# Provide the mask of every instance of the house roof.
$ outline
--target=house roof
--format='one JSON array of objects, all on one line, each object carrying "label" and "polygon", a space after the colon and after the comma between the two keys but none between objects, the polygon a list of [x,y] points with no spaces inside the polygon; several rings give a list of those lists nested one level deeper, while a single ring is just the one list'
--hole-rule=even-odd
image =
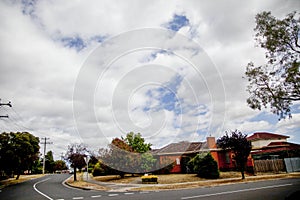
[{"label": "house roof", "polygon": [[253,152],[251,153],[254,154],[271,153],[283,151],[293,150],[298,149],[300,149],[300,145],[298,144],[286,142],[271,142],[271,143],[266,146],[265,146],[260,149]]},{"label": "house roof", "polygon": [[153,153],[159,155],[181,154],[188,153],[196,153],[200,151],[202,149],[207,147],[206,142],[193,142],[181,141],[183,142],[173,143],[172,143],[160,149],[156,149]]},{"label": "house roof", "polygon": [[279,139],[285,139],[289,138],[289,136],[281,135],[272,133],[264,132],[257,132],[252,135],[246,138],[250,141],[261,140]]},{"label": "house roof", "polygon": [[283,146],[294,148],[300,148],[300,145],[298,144],[287,142],[271,142],[271,143],[264,147],[262,148],[271,148]]}]

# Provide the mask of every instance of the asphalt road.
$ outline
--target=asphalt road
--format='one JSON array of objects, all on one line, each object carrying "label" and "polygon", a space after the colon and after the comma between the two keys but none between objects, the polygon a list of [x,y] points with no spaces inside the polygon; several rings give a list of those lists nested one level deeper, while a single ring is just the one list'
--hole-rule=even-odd
[{"label": "asphalt road", "polygon": [[148,200],[173,199],[183,200],[192,199],[210,199],[214,200],[219,199],[225,200],[230,199],[235,200],[233,199],[278,200],[282,200],[290,194],[300,190],[300,179],[286,179],[237,184],[226,185],[213,187],[191,189],[167,191],[132,192],[109,192],[101,191],[83,190],[66,187],[61,183],[70,176],[66,174],[61,174],[57,175],[49,175],[38,179],[27,181],[23,183],[5,188],[0,193],[0,199],[3,200],[36,200],[62,200],[73,199],[71,200],[81,199],[106,200],[104,199],[116,200],[120,199],[125,200],[143,199]]}]

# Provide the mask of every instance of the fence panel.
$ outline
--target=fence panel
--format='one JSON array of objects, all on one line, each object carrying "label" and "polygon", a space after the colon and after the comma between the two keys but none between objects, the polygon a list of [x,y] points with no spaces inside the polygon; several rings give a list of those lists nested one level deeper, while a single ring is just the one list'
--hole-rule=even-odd
[{"label": "fence panel", "polygon": [[275,160],[255,160],[254,163],[254,168],[255,172],[273,172],[277,173],[281,171],[285,171],[285,167],[283,159],[277,159]]},{"label": "fence panel", "polygon": [[284,158],[285,166],[286,164],[286,169],[288,173],[293,172],[295,172],[300,171],[300,158],[298,157],[294,158]]}]

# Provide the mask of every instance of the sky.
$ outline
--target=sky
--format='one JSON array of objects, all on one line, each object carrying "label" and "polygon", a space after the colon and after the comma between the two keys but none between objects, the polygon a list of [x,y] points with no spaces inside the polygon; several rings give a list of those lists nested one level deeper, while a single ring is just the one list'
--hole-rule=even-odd
[{"label": "sky", "polygon": [[300,102],[294,102],[292,119],[280,120],[266,108],[260,111],[250,109],[245,102],[249,94],[246,92],[247,80],[243,78],[247,64],[251,61],[260,66],[266,62],[263,49],[258,47],[254,40],[255,14],[264,11],[271,11],[274,16],[282,18],[292,11],[299,10],[300,2],[287,0],[245,1],[149,1],[143,0],[113,1],[79,0],[69,1],[47,0],[2,0],[0,4],[0,96],[2,104],[11,101],[13,108],[1,106],[0,115],[9,115],[9,118],[0,118],[0,132],[27,131],[40,138],[49,137],[47,151],[52,150],[56,159],[66,152],[68,145],[75,143],[84,143],[96,152],[99,147],[105,147],[113,138],[124,136],[130,132],[141,133],[147,142],[152,143],[152,148],[159,148],[173,142],[184,141],[204,141],[207,136],[221,137],[227,131],[238,130],[247,135],[260,131],[289,135],[289,142],[300,143]]}]

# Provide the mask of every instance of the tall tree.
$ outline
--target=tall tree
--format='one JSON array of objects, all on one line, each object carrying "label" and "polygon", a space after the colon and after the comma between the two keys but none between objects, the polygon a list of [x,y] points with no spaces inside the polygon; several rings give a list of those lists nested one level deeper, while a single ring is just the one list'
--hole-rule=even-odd
[{"label": "tall tree", "polygon": [[142,137],[140,133],[134,134],[136,133],[131,132],[127,134],[125,138],[122,137],[122,141],[123,139],[133,150],[134,151],[140,153],[144,153],[150,150],[151,150],[151,148],[152,144],[148,143],[145,143],[145,139]]},{"label": "tall tree", "polygon": [[117,173],[122,177],[124,176],[125,172],[130,173],[139,173],[146,172],[152,169],[156,162],[156,159],[153,158],[152,154],[148,152],[150,150],[151,144],[145,143],[145,139],[141,137],[141,134],[135,134],[132,132],[126,135],[126,138],[120,137],[122,138],[114,138],[109,146],[109,149],[102,149],[100,153],[101,155],[100,157],[101,161],[111,168],[116,169],[115,173]]},{"label": "tall tree", "polygon": [[19,132],[15,133],[11,132],[12,133],[4,133],[0,134],[0,170],[4,170],[6,174],[11,175],[16,172],[17,176],[16,179],[18,179],[22,172],[26,170],[31,170],[33,166],[35,161],[38,160],[39,148],[39,138],[34,136],[27,132]]},{"label": "tall tree", "polygon": [[54,168],[53,166],[54,171],[61,170],[59,171],[63,170],[66,170],[67,168],[65,161],[61,160],[58,160],[54,161]]},{"label": "tall tree", "polygon": [[82,144],[77,144],[75,143],[70,145],[69,144],[66,156],[67,160],[71,163],[71,167],[75,168],[74,169],[74,181],[77,181],[77,178],[76,173],[77,169],[82,169],[86,164],[84,158],[85,156],[88,152],[88,150],[86,146]]},{"label": "tall tree", "polygon": [[233,159],[235,160],[238,168],[241,173],[242,177],[242,179],[245,179],[244,171],[245,171],[248,158],[249,155],[251,150],[251,145],[250,141],[247,140],[247,136],[246,134],[242,134],[240,131],[236,130],[228,134],[228,132],[222,137],[217,140],[217,146],[223,149],[224,150],[229,150],[233,151],[234,155]]},{"label": "tall tree", "polygon": [[271,12],[263,12],[256,15],[256,26],[254,30],[256,31],[255,39],[259,46],[267,51],[265,54],[267,61],[266,65],[259,66],[255,66],[253,62],[248,63],[245,74],[249,82],[247,90],[250,94],[250,96],[247,100],[248,105],[253,109],[257,109],[261,110],[262,107],[267,108],[269,105],[272,113],[279,115],[279,119],[285,118],[287,116],[291,117],[291,107],[295,101],[300,101],[300,44],[299,40],[300,32],[300,17],[297,18],[297,13],[293,12],[289,14],[283,20],[277,19],[271,15]]},{"label": "tall tree", "polygon": [[45,170],[49,173],[53,173],[54,171],[54,164],[55,164],[54,162],[53,155],[52,151],[48,151],[45,156]]}]

